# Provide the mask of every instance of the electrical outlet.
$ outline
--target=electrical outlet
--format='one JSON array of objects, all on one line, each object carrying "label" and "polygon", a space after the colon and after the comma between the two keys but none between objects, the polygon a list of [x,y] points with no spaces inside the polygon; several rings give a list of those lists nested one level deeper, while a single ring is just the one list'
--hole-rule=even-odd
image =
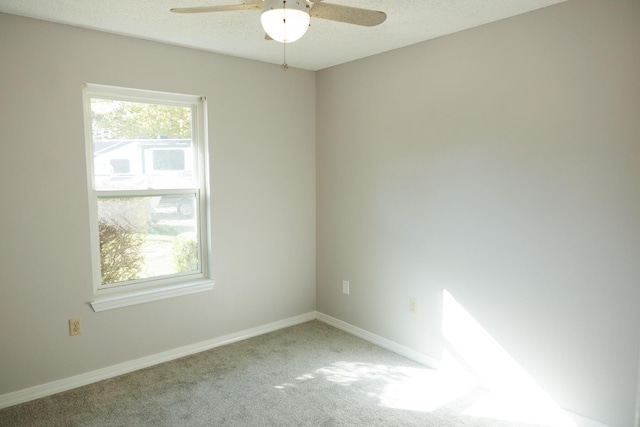
[{"label": "electrical outlet", "polygon": [[416,312],[417,308],[417,301],[415,298],[411,298],[409,302],[409,311],[413,313]]},{"label": "electrical outlet", "polygon": [[81,334],[81,318],[71,318],[73,319],[69,319],[69,335],[72,336]]},{"label": "electrical outlet", "polygon": [[343,293],[347,295],[349,295],[350,291],[350,285],[349,281],[343,280]]}]

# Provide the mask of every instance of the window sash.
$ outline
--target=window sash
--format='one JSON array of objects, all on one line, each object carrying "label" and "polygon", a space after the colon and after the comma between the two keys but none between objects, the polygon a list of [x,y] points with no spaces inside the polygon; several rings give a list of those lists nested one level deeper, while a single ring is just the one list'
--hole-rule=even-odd
[{"label": "window sash", "polygon": [[[196,238],[196,264],[197,268],[195,270],[179,271],[163,274],[151,274],[147,276],[129,280],[125,280],[111,283],[102,283],[102,270],[100,279],[99,290],[114,288],[125,286],[139,285],[148,282],[165,279],[188,277],[195,278],[202,278],[203,267],[202,246],[201,238]],[[160,198],[166,196],[171,197],[194,196],[195,206],[200,206],[200,193],[199,189],[186,190],[180,189],[175,191],[157,190],[148,190],[143,192],[123,191],[118,191],[96,192],[96,203],[98,204],[102,201],[112,200],[131,199]],[[199,215],[196,211],[193,220],[195,231],[195,235],[199,236]],[[100,220],[97,227],[100,231]],[[102,253],[99,254],[102,262]]]}]

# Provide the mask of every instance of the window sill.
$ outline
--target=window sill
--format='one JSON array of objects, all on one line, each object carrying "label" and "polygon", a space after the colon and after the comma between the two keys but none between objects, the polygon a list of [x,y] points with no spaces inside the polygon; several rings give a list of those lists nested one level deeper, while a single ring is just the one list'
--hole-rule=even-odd
[{"label": "window sill", "polygon": [[213,289],[215,281],[207,279],[198,281],[181,284],[164,286],[165,287],[133,290],[121,293],[104,295],[97,295],[94,301],[89,303],[94,311],[97,312],[109,310],[169,298],[200,292],[208,291]]}]

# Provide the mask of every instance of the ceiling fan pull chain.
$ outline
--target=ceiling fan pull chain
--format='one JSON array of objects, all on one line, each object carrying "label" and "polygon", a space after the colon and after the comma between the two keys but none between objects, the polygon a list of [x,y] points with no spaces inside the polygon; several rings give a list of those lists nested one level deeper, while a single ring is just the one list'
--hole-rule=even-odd
[{"label": "ceiling fan pull chain", "polygon": [[[282,63],[281,68],[284,72],[288,70],[288,65],[286,61],[286,37],[283,37],[284,41],[283,42],[283,65]],[[283,8],[286,12],[286,0],[284,0],[283,3]],[[283,18],[283,23],[286,24],[286,13],[285,14]],[[283,28],[286,32],[286,25],[284,25]]]},{"label": "ceiling fan pull chain", "polygon": [[289,67],[286,61],[286,47],[287,43],[285,42],[283,42],[283,65],[282,63],[281,68],[283,71],[287,71]]}]

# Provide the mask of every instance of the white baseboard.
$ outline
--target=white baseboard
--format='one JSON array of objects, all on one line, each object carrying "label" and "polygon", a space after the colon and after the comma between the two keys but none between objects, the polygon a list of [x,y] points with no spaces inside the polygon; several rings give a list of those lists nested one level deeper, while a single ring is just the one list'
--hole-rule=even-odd
[{"label": "white baseboard", "polygon": [[[435,369],[441,368],[442,364],[440,360],[421,353],[382,337],[320,312],[311,312],[198,343],[174,349],[104,368],[6,394],[0,396],[0,409],[58,393],[107,379],[211,349],[316,319],[358,337],[408,358]],[[568,411],[565,411],[577,427],[610,427],[604,424]]]},{"label": "white baseboard", "polygon": [[387,339],[325,314],[318,311],[316,318],[321,321],[372,343],[408,358],[428,366],[432,368],[437,369],[441,367],[442,362],[437,359],[416,351]]},{"label": "white baseboard", "polygon": [[39,385],[0,396],[0,409],[58,393],[138,370],[225,345],[309,321],[316,319],[316,312],[307,313],[246,330],[190,345],[181,347],[108,367]]},{"label": "white baseboard", "polygon": [[[442,362],[435,358],[423,354],[382,337],[317,311],[316,318],[321,321],[384,348],[432,368],[437,369],[442,366]],[[563,409],[566,414],[577,427],[611,427],[602,423],[585,417],[567,410]]]}]

